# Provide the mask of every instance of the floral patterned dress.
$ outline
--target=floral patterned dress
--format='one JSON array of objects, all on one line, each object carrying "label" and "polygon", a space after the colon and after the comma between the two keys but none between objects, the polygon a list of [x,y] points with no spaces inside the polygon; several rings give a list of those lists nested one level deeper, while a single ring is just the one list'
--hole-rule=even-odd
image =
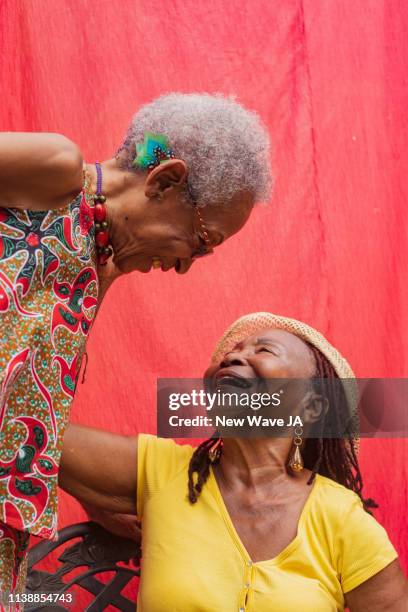
[{"label": "floral patterned dress", "polygon": [[60,209],[42,212],[0,208],[0,518],[0,522],[14,529],[27,532],[51,539],[55,536],[57,525],[57,475],[63,435],[67,424],[86,341],[96,311],[98,290],[93,218],[93,201],[87,190],[88,186],[85,182],[82,191],[72,202]]}]

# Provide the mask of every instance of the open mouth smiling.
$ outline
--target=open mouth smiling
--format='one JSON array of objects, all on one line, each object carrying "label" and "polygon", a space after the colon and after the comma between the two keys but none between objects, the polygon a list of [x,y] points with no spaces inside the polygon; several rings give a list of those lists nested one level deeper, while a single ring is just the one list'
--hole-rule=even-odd
[{"label": "open mouth smiling", "polygon": [[233,386],[238,388],[247,389],[252,386],[252,382],[246,378],[243,377],[231,372],[221,371],[216,374],[215,379],[215,386],[219,388],[223,386]]}]

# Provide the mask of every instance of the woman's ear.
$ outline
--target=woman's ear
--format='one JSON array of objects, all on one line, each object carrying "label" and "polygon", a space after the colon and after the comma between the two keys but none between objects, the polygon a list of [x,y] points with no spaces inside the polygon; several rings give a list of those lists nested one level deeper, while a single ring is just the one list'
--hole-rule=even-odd
[{"label": "woman's ear", "polygon": [[149,198],[161,196],[163,197],[167,192],[175,187],[180,187],[187,181],[188,171],[186,163],[182,160],[178,159],[171,159],[161,164],[148,173],[145,183],[145,195]]},{"label": "woman's ear", "polygon": [[303,407],[301,416],[303,424],[311,424],[315,423],[319,421],[326,416],[329,408],[329,403],[327,398],[320,394],[313,391],[309,391],[306,395],[304,399]]}]

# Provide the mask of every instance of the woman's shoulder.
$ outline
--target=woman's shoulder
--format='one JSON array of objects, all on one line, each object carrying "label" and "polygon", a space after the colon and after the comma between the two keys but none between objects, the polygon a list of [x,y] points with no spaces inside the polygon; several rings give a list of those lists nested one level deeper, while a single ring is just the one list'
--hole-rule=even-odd
[{"label": "woman's shoulder", "polygon": [[376,546],[383,549],[389,549],[394,552],[384,528],[373,515],[365,510],[362,500],[357,493],[338,483],[326,477],[318,475],[316,496],[312,511],[314,519],[313,524],[325,527],[326,533],[331,534],[332,539],[336,542],[336,546],[344,547],[346,542],[352,544],[356,550],[362,547],[369,549]]},{"label": "woman's shoulder", "polygon": [[319,488],[325,493],[334,495],[337,497],[347,499],[352,499],[359,496],[355,492],[345,486],[330,478],[320,474],[316,474],[316,480],[319,484]]},{"label": "woman's shoulder", "polygon": [[138,516],[142,517],[144,505],[147,499],[168,487],[180,474],[188,469],[188,465],[195,448],[188,444],[179,444],[172,439],[160,438],[151,434],[138,434],[137,482],[137,510]]},{"label": "woman's shoulder", "polygon": [[318,498],[314,510],[314,521],[311,522],[317,532],[317,537],[322,537],[322,533],[326,534],[332,560],[338,574],[344,594],[355,588],[383,569],[398,556],[384,528],[372,515],[365,511],[360,497],[353,491],[327,477],[317,476],[318,491]]},{"label": "woman's shoulder", "polygon": [[171,438],[161,438],[153,434],[139,434],[138,439],[139,458],[143,458],[156,468],[162,466],[167,466],[172,465],[174,469],[180,467],[189,462],[194,451],[194,447],[189,444],[182,444],[177,442]]},{"label": "woman's shoulder", "polygon": [[173,448],[176,452],[181,449],[185,449],[188,448],[194,451],[194,447],[191,445],[182,443],[173,438],[166,438],[160,437],[155,434],[147,433],[138,433],[138,440],[143,440],[147,443],[159,449],[164,448]]},{"label": "woman's shoulder", "polygon": [[360,508],[364,511],[362,501],[358,494],[345,486],[327,477],[317,474],[316,477],[316,482],[318,502],[318,507],[328,516],[332,518],[337,518],[341,520],[344,516],[354,508]]}]

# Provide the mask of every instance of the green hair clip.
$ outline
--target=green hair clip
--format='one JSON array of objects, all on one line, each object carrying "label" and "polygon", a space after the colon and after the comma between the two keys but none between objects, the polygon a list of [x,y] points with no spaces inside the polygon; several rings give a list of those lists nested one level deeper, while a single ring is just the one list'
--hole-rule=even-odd
[{"label": "green hair clip", "polygon": [[170,149],[167,136],[158,134],[154,134],[150,132],[144,132],[144,144],[136,143],[136,156],[133,161],[132,165],[147,169],[150,171],[159,165],[166,162],[175,157],[173,151]]}]

